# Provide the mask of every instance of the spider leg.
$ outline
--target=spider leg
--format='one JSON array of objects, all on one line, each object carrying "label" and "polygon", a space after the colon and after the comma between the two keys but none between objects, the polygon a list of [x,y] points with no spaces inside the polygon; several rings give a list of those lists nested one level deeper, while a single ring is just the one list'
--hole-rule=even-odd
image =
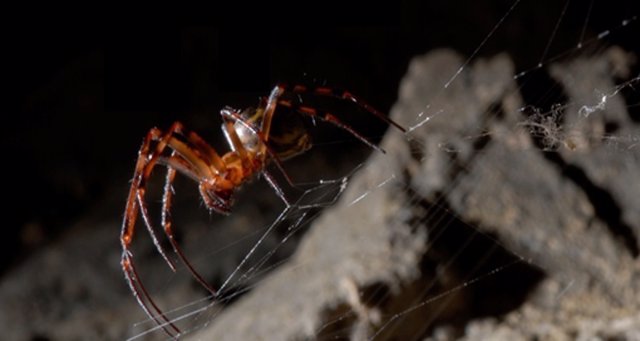
[{"label": "spider leg", "polygon": [[[140,280],[137,272],[133,264],[132,256],[130,255],[123,255],[122,265],[124,269],[125,278],[140,307],[142,307],[143,311],[161,327],[172,338],[177,337],[174,333],[180,334],[180,330],[171,322],[157,305],[150,296],[148,292]],[[149,305],[154,308],[155,314],[150,309]],[[163,318],[161,321],[159,317]]]},{"label": "spider leg", "polygon": [[260,131],[261,131],[264,137],[265,141],[267,141],[270,134],[270,129],[273,117],[276,108],[281,96],[284,94],[286,89],[283,85],[279,84],[274,87],[264,105],[264,110],[262,124]]},{"label": "spider leg", "polygon": [[163,197],[162,204],[162,208],[161,223],[164,228],[165,233],[171,244],[174,251],[179,257],[183,263],[188,269],[192,275],[214,298],[217,292],[209,285],[188,260],[181,248],[175,239],[172,228],[172,224],[170,208],[172,204],[173,195],[174,193],[172,185],[176,175],[176,169],[182,169],[182,173],[191,173],[189,166],[183,159],[177,157],[175,150],[169,159],[163,162],[167,164],[167,171]]},{"label": "spider leg", "polygon": [[[199,190],[201,195],[207,206],[223,214],[228,213],[228,208],[223,204],[213,201],[207,193],[207,184],[214,183],[217,178],[228,168],[224,161],[213,148],[194,132],[189,132],[186,136],[183,132],[183,126],[177,121],[172,127],[171,135],[167,139],[166,145],[178,154],[174,156],[181,158],[183,162],[176,162],[172,166],[186,175],[191,177],[194,181],[199,182]],[[160,156],[162,151],[160,151],[157,158],[153,159],[156,163],[164,159]],[[155,165],[149,165],[146,167],[151,167]]]},{"label": "spider leg", "polygon": [[244,164],[245,162],[249,161],[248,151],[244,146],[234,127],[234,123],[239,115],[232,110],[221,110],[221,115],[224,121],[223,130],[229,144],[232,148],[238,155]]},{"label": "spider leg", "polygon": [[[345,90],[323,86],[311,87],[312,88],[302,85],[294,85],[290,91],[295,94],[300,94],[311,93],[318,96],[326,96],[349,101],[354,103],[374,115],[387,124],[394,126],[402,132],[405,133],[406,129],[360,98]],[[278,85],[285,89],[286,89],[286,85]]]},{"label": "spider leg", "polygon": [[[173,231],[170,210],[174,194],[172,184],[178,171],[200,182],[199,189],[202,197],[208,207],[212,207],[221,212],[227,210],[209,197],[206,193],[205,179],[212,178],[226,170],[226,165],[217,152],[198,135],[190,131],[186,136],[186,142],[178,139],[168,139],[168,145],[174,149],[170,157],[166,158],[160,158],[159,162],[167,166],[167,172],[163,197],[161,223],[174,251],[193,276],[212,296],[216,297],[216,291],[198,272],[188,259],[175,239]],[[178,123],[172,127],[172,131],[176,133],[176,137],[185,136],[183,126]],[[234,148],[242,148],[246,159],[247,153],[243,146],[240,144]],[[201,165],[204,157],[206,163],[211,166],[207,167]],[[232,137],[239,141],[234,129]]]},{"label": "spider leg", "polygon": [[[130,189],[127,201],[120,239],[123,251],[121,259],[121,265],[127,282],[131,290],[139,304],[148,316],[164,329],[167,334],[173,337],[173,334],[168,327],[177,333],[180,333],[179,329],[170,321],[154,301],[149,294],[142,282],[134,266],[133,257],[130,247],[135,229],[135,221],[140,209],[139,208],[138,194],[140,190],[144,191],[145,186],[143,172],[145,166],[148,160],[150,145],[153,140],[158,138],[160,131],[156,129],[152,129],[147,135],[140,149],[133,180]],[[160,245],[157,240],[155,233],[151,228],[150,233],[156,247]],[[166,262],[169,259],[163,254]]]},{"label": "spider leg", "polygon": [[[262,104],[264,109],[262,125],[260,132],[256,132],[262,141],[262,146],[273,159],[277,167],[284,176],[289,185],[294,188],[299,188],[293,182],[286,171],[285,171],[281,160],[268,144],[268,139],[270,135],[270,129],[273,117],[276,108],[281,96],[284,94],[284,87],[280,86],[277,86],[272,89],[271,95],[266,99],[261,97],[261,106]],[[269,173],[265,173],[265,177],[274,190],[279,193],[282,192],[281,188],[277,185]],[[289,204],[287,199],[282,196],[281,197],[288,206]]]},{"label": "spider leg", "polygon": [[203,177],[214,178],[216,174],[222,172],[225,168],[222,158],[201,138],[195,133],[191,132],[185,137],[184,130],[184,126],[179,122],[175,122],[159,141],[155,151],[149,158],[148,164],[146,166],[144,174],[148,177],[167,146],[169,146],[193,166],[199,176],[198,182]]},{"label": "spider leg", "polygon": [[[170,157],[166,158],[160,157],[157,161],[167,166],[167,173],[165,183],[163,198],[161,221],[165,234],[169,240],[174,251],[193,276],[212,296],[216,296],[216,291],[208,284],[195,268],[188,260],[175,238],[172,228],[170,208],[172,204],[173,194],[173,190],[172,186],[177,170],[190,177],[196,181],[200,182],[203,177],[210,176],[214,176],[210,172],[212,167],[216,175],[225,169],[225,164],[217,152],[198,135],[193,132],[189,132],[186,136],[186,141],[183,142],[176,138],[184,135],[184,126],[180,123],[176,121],[162,140],[164,147],[168,145],[174,149]],[[206,158],[205,162],[212,165],[203,171],[210,174],[203,175],[199,173],[204,169],[194,169],[192,163],[201,164],[202,158]],[[202,193],[202,184],[200,187],[202,196],[209,206],[216,206],[215,203],[208,202],[208,196]],[[156,155],[161,155],[163,149],[157,148]],[[188,160],[197,160],[191,162]]]},{"label": "spider leg", "polygon": [[[152,224],[144,198],[146,191],[146,183],[156,165],[165,163],[173,172],[177,169],[199,182],[204,178],[211,178],[221,171],[217,166],[225,164],[212,148],[204,148],[205,143],[193,133],[186,137],[182,134],[183,126],[177,121],[172,126],[167,133],[163,134],[160,130],[155,128],[150,130],[140,148],[133,179],[128,198],[120,238],[123,250],[121,264],[128,284],[139,304],[148,316],[164,329],[167,334],[173,337],[173,333],[168,327],[179,334],[180,330],[170,321],[154,301],[143,284],[133,264],[133,254],[130,247],[135,229],[136,215],[141,214],[151,237],[156,248],[170,268],[175,272],[175,265],[168,257],[164,249],[160,244]],[[209,285],[204,285],[202,277],[198,274],[187,260],[175,241],[171,229],[168,236],[174,250],[200,283],[213,292]],[[167,158],[162,156],[167,146],[173,150],[172,158]],[[167,205],[163,204],[163,211],[170,207],[171,197],[168,198]],[[155,148],[152,153],[152,142],[156,142]],[[167,222],[166,216],[162,223]]]},{"label": "spider leg", "polygon": [[387,153],[381,148],[355,130],[349,125],[345,123],[329,112],[325,112],[321,113],[315,108],[297,103],[290,100],[279,100],[277,104],[291,108],[299,112],[304,115],[314,118],[317,118],[321,120],[332,124],[339,128],[348,132],[371,148],[379,151],[383,153]]},{"label": "spider leg", "polygon": [[161,245],[149,218],[148,212],[144,198],[146,191],[146,182],[149,177],[157,159],[154,155],[158,153],[157,149],[154,154],[150,154],[151,143],[160,139],[162,132],[158,129],[154,128],[149,131],[140,149],[128,200],[121,238],[123,245],[128,247],[132,239],[138,212],[141,212],[143,219],[155,246],[165,261],[174,272],[175,270],[175,264],[168,258]]},{"label": "spider leg", "polygon": [[277,184],[275,180],[271,175],[270,173],[265,170],[262,173],[269,184],[276,192],[277,194],[286,205],[288,207],[292,206],[291,205],[289,201],[288,201],[283,191]]},{"label": "spider leg", "polygon": [[[180,334],[180,331],[166,316],[151,297],[146,288],[142,283],[133,263],[133,255],[127,251],[123,254],[121,262],[124,272],[126,280],[139,305],[147,315],[157,323],[169,336],[173,338]],[[150,309],[149,305],[154,308],[155,314]],[[178,335],[174,335],[170,329],[171,329]],[[161,321],[159,317],[163,319]]]},{"label": "spider leg", "polygon": [[193,144],[195,148],[203,154],[203,157],[206,157],[208,162],[211,164],[216,171],[218,173],[222,172],[226,167],[222,159],[215,149],[206,142],[198,135],[194,132],[189,132],[187,137],[189,141]]},{"label": "spider leg", "polygon": [[[176,137],[182,135],[183,125],[179,122],[175,122],[167,132],[163,134],[160,130],[155,128],[150,131],[145,142],[139,153],[139,161],[143,162],[142,169],[134,175],[134,183],[138,182],[136,193],[136,198],[140,212],[151,237],[156,248],[170,268],[175,272],[176,270],[174,262],[169,259],[159,241],[156,234],[144,199],[146,192],[146,183],[165,149],[168,146],[179,152],[191,152],[192,150],[187,144],[181,143]],[[202,158],[195,157],[191,157],[192,162],[198,166],[201,172],[204,171],[208,175],[212,175],[210,169]],[[214,164],[218,163],[223,164],[219,157],[215,158],[217,155],[212,149],[207,151],[208,161]],[[151,141],[157,141],[155,149],[153,153],[149,154]],[[130,224],[135,225],[135,216],[130,219]]]},{"label": "spider leg", "polygon": [[272,158],[276,166],[281,173],[284,177],[288,184],[293,188],[299,189],[300,188],[296,185],[294,183],[282,165],[282,161],[278,155],[274,152],[270,146],[266,145],[266,141],[262,140],[265,145],[266,150],[267,152]]},{"label": "spider leg", "polygon": [[[295,101],[281,98],[288,90],[286,85],[281,83],[274,87],[265,107],[265,117],[263,121],[263,130],[264,128],[264,123],[270,123],[277,104],[297,111],[312,118],[318,118],[334,125],[348,132],[370,147],[385,154],[384,150],[356,131],[350,126],[340,120],[332,114],[327,112],[320,114],[318,110],[312,107],[302,104],[300,100]],[[363,101],[346,91],[339,91],[325,87],[317,87],[310,90],[306,87],[301,85],[295,85],[289,92],[295,94],[312,93],[321,96],[328,96],[351,101],[370,112],[383,121],[395,126],[403,132],[407,131],[403,127],[387,117],[383,114]]]}]

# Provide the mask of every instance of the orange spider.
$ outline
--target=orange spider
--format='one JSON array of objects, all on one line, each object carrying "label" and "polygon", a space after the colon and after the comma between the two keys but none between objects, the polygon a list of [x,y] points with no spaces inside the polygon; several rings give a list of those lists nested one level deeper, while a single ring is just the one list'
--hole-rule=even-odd
[{"label": "orange spider", "polygon": [[169,258],[161,245],[153,227],[145,200],[147,182],[156,166],[161,164],[167,168],[162,207],[161,224],[174,251],[196,280],[215,297],[217,292],[208,284],[187,259],[175,239],[170,218],[170,209],[173,197],[172,184],[178,171],[197,182],[200,194],[207,208],[222,214],[229,214],[235,191],[258,174],[262,174],[281,199],[289,206],[283,192],[266,170],[266,166],[272,161],[282,170],[280,161],[305,152],[311,147],[310,137],[299,119],[289,120],[280,135],[272,133],[272,122],[278,106],[286,107],[302,115],[328,122],[348,132],[369,146],[377,150],[384,151],[333,115],[303,104],[299,96],[305,94],[334,97],[352,102],[405,133],[404,128],[347,91],[341,91],[326,87],[310,88],[300,85],[290,88],[280,83],[272,91],[269,97],[261,100],[258,108],[239,111],[226,107],[220,111],[224,123],[222,129],[232,150],[221,156],[196,133],[186,130],[180,122],[175,122],[167,132],[154,128],[149,131],[139,151],[134,175],[128,197],[120,237],[123,250],[121,264],[127,283],[142,309],[172,337],[177,337],[180,331],[166,316],[150,296],[133,265],[133,254],[130,248],[138,215],[140,213],[156,248],[171,269],[176,270],[174,262]]}]

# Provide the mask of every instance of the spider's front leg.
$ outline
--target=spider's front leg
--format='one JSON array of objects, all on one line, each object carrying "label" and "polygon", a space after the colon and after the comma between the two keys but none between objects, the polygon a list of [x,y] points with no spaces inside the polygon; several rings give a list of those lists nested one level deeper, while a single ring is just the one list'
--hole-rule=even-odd
[{"label": "spider's front leg", "polygon": [[[123,251],[121,261],[121,265],[127,282],[132,292],[138,303],[148,316],[164,329],[168,335],[173,336],[174,332],[180,334],[179,330],[166,316],[150,296],[142,282],[135,267],[133,260],[133,254],[130,248],[135,230],[135,225],[140,208],[140,200],[145,194],[147,177],[144,171],[149,162],[151,154],[150,151],[152,142],[159,140],[162,134],[159,130],[154,128],[147,135],[139,151],[134,174],[127,201],[124,218],[121,231],[120,239]],[[154,243],[161,253],[167,263],[173,268],[173,264],[166,256],[162,250],[154,230],[150,228],[149,232]]]},{"label": "spider's front leg", "polygon": [[[123,247],[123,251],[127,251],[130,254],[129,246],[132,240],[138,213],[140,212],[155,246],[171,269],[175,272],[175,264],[168,258],[161,245],[153,227],[145,200],[146,188],[147,183],[156,165],[162,161],[161,155],[170,144],[174,147],[176,143],[171,143],[174,138],[174,134],[181,132],[183,128],[181,123],[175,122],[166,134],[155,127],[149,131],[139,151],[135,170],[126,207],[126,211],[121,233],[121,243]],[[156,142],[153,152],[151,151],[153,142]],[[187,169],[184,171],[188,172],[191,170]]]},{"label": "spider's front leg", "polygon": [[[125,277],[133,294],[146,314],[160,325],[172,337],[173,332],[180,333],[179,329],[169,320],[153,300],[143,284],[135,268],[133,260],[133,254],[130,248],[134,233],[138,213],[140,213],[156,248],[171,269],[175,271],[175,265],[169,258],[160,243],[152,224],[145,198],[147,184],[155,167],[163,164],[168,170],[163,198],[162,217],[162,223],[165,233],[171,244],[174,251],[196,279],[202,285],[214,296],[215,292],[198,273],[187,259],[175,240],[170,217],[170,210],[172,199],[172,184],[177,170],[202,184],[205,181],[215,178],[224,166],[224,162],[213,149],[194,133],[184,134],[183,125],[176,121],[167,133],[162,133],[159,129],[155,128],[149,131],[139,151],[135,171],[128,198],[120,238],[123,250],[121,263]],[[170,156],[164,155],[168,147],[172,152]]]}]

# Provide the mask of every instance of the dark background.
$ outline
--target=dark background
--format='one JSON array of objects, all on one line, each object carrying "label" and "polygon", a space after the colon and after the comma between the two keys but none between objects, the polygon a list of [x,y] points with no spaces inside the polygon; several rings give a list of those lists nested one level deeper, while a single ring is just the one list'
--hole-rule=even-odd
[{"label": "dark background", "polygon": [[[179,119],[224,152],[224,144],[220,137],[218,110],[225,104],[240,108],[256,104],[258,96],[266,95],[276,82],[329,84],[349,89],[386,113],[396,99],[398,85],[412,57],[438,47],[451,47],[469,57],[512,5],[512,1],[406,1],[393,5],[351,5],[323,2],[272,9],[250,7],[232,12],[221,9],[197,9],[187,15],[171,9],[150,9],[125,16],[129,9],[118,9],[111,13],[73,14],[76,8],[63,15],[43,10],[38,14],[20,15],[10,22],[3,41],[5,97],[3,104],[3,185],[5,220],[0,247],[0,275],[15,266],[32,252],[67,233],[67,228],[89,211],[99,211],[107,219],[120,219],[139,144],[145,133],[153,126],[164,128]],[[638,21],[623,29],[617,28],[623,20],[639,13],[637,5],[630,1],[594,1],[585,34],[585,41],[608,29],[612,35],[579,51],[575,49],[590,8],[588,2],[571,2],[544,60],[562,53],[570,55],[595,52],[601,48],[616,44],[637,52]],[[478,58],[505,51],[513,57],[519,72],[533,68],[540,62],[565,3],[561,1],[522,1],[481,49]],[[354,122],[370,136],[378,136],[384,127],[370,126],[370,118]],[[537,90],[546,92],[547,84]],[[120,231],[114,231],[114,242]]]}]

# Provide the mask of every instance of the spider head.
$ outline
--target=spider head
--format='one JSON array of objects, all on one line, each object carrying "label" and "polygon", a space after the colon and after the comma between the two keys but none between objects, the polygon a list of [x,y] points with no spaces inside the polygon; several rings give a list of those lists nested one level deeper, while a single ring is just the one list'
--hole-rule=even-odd
[{"label": "spider head", "polygon": [[225,215],[229,215],[231,212],[231,208],[233,205],[233,197],[234,191],[230,189],[223,189],[201,188],[201,194],[207,208],[211,209],[221,214]]}]

